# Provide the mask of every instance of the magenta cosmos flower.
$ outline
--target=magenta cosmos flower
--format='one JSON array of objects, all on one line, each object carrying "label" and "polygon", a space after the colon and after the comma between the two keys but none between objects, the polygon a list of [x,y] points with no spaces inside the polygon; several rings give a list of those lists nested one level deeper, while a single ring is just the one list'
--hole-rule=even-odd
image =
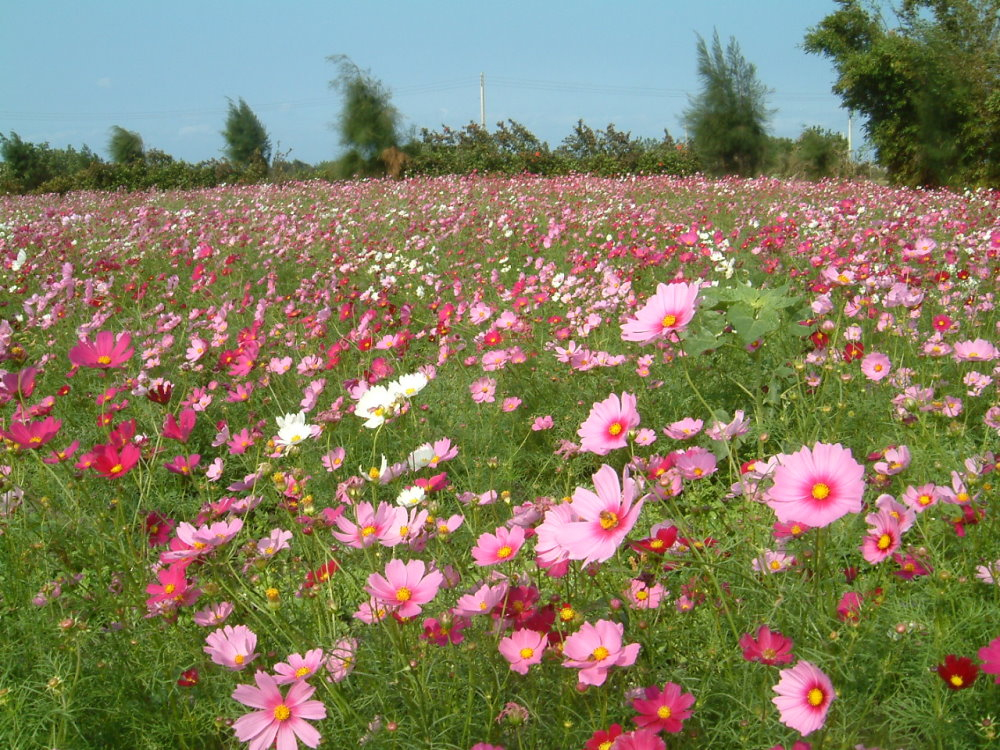
[{"label": "magenta cosmos flower", "polygon": [[411,560],[405,563],[401,560],[393,559],[386,566],[384,576],[374,573],[369,576],[365,590],[383,604],[395,610],[400,617],[414,617],[422,611],[421,605],[430,601],[435,597],[443,580],[443,574],[435,569],[425,575],[426,567],[422,560]]},{"label": "magenta cosmos flower", "polygon": [[780,722],[805,736],[823,726],[831,703],[836,697],[831,681],[824,673],[808,661],[800,661],[794,667],[780,671],[780,682],[772,688],[778,695],[771,700],[780,711]]},{"label": "magenta cosmos flower", "polygon": [[635,316],[621,325],[621,336],[623,340],[641,343],[649,343],[685,329],[694,316],[699,288],[697,284],[678,283],[658,284],[656,293],[636,312]]},{"label": "magenta cosmos flower", "polygon": [[232,695],[234,699],[257,710],[244,715],[234,722],[233,727],[238,740],[249,743],[248,750],[266,750],[276,743],[279,750],[295,750],[299,739],[307,746],[314,748],[320,744],[321,734],[305,720],[321,720],[326,718],[326,709],[322,702],[310,699],[316,689],[302,681],[295,683],[283,697],[275,678],[258,670],[255,675],[256,687],[249,685],[238,685]]},{"label": "magenta cosmos flower", "polygon": [[642,645],[635,643],[623,645],[623,624],[600,619],[596,624],[585,622],[578,631],[565,639],[563,653],[566,658],[562,666],[581,669],[578,675],[578,682],[580,686],[588,685],[601,686],[605,681],[609,670],[616,666],[631,666],[635,661]]},{"label": "magenta cosmos flower", "polygon": [[638,426],[640,422],[640,416],[636,407],[636,396],[624,392],[620,397],[613,393],[603,401],[594,403],[589,415],[577,432],[581,440],[581,450],[603,456],[613,450],[627,445],[629,431]]},{"label": "magenta cosmos flower", "polygon": [[796,453],[778,456],[778,464],[774,472],[774,485],[767,493],[767,503],[774,511],[781,523],[799,522],[814,527],[826,526],[848,513],[861,512],[864,487],[864,467],[854,460],[850,451],[839,444],[830,445],[818,443],[811,449],[804,447]]},{"label": "magenta cosmos flower", "polygon": [[111,331],[100,331],[93,342],[85,338],[80,339],[77,345],[69,351],[68,356],[72,364],[81,367],[87,367],[103,369],[116,368],[121,366],[134,354],[134,350],[131,346],[131,335],[126,332],[116,337]]},{"label": "magenta cosmos flower", "polygon": [[997,675],[995,682],[1000,685],[1000,636],[992,641],[986,646],[978,650],[978,657],[982,663],[981,668],[982,673]]},{"label": "magenta cosmos flower", "polygon": [[[626,474],[621,482],[617,472],[610,466],[604,465],[592,476],[596,493],[580,486],[575,490],[570,507],[576,520],[565,522],[556,531],[560,546],[567,551],[569,559],[583,561],[584,565],[608,560],[613,556],[635,524],[644,504],[645,496],[636,499],[639,485]],[[546,522],[550,521],[547,513]]]},{"label": "magenta cosmos flower", "polygon": [[655,686],[645,688],[644,698],[633,700],[632,706],[639,713],[633,720],[640,727],[655,731],[665,731],[671,733],[681,732],[683,721],[691,716],[690,709],[696,699],[691,693],[682,693],[680,686],[672,682],[667,682],[662,690]]},{"label": "magenta cosmos flower", "polygon": [[9,430],[0,428],[0,436],[26,449],[38,449],[53,439],[60,429],[62,424],[61,420],[51,417],[47,417],[43,420],[26,422],[20,421],[12,421]]},{"label": "magenta cosmos flower", "polygon": [[793,641],[777,631],[771,631],[766,625],[762,625],[758,628],[756,638],[747,633],[740,637],[739,644],[743,651],[743,658],[748,661],[754,661],[769,665],[792,662],[793,657],[792,653]]}]

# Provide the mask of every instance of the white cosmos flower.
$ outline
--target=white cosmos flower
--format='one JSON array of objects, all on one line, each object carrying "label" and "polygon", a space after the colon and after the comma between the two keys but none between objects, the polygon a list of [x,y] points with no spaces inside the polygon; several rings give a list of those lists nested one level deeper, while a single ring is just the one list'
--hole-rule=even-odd
[{"label": "white cosmos flower", "polygon": [[389,418],[395,415],[399,411],[396,402],[398,396],[387,387],[376,385],[369,388],[360,398],[355,408],[355,415],[366,420],[364,424],[366,428],[373,429],[379,427]]},{"label": "white cosmos flower", "polygon": [[396,500],[397,504],[407,508],[418,504],[424,499],[426,492],[421,486],[412,486],[406,488],[401,491]]},{"label": "white cosmos flower", "polygon": [[417,471],[429,465],[433,460],[435,455],[433,447],[429,444],[423,444],[411,453],[407,459],[407,464],[411,471]]},{"label": "white cosmos flower", "polygon": [[293,446],[314,435],[317,430],[316,426],[307,424],[305,413],[300,411],[296,414],[287,414],[282,417],[277,417],[278,430],[276,444],[282,446]]},{"label": "white cosmos flower", "polygon": [[388,386],[390,390],[402,396],[408,400],[418,393],[427,385],[428,381],[427,377],[420,372],[416,372],[402,376]]}]

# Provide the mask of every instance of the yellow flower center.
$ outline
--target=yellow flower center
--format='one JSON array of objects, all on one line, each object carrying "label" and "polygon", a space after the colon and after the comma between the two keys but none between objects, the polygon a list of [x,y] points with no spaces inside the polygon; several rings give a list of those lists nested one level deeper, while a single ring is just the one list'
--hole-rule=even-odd
[{"label": "yellow flower center", "polygon": [[774,659],[777,655],[776,649],[771,648],[767,648],[762,650],[762,654],[766,659],[770,660]]},{"label": "yellow flower center", "polygon": [[791,527],[790,531],[793,536],[796,536],[802,533],[802,527],[796,524]]},{"label": "yellow flower center", "polygon": [[396,595],[397,601],[401,602],[405,602],[411,599],[412,594],[410,590],[406,587],[402,587],[397,590]]},{"label": "yellow flower center", "polygon": [[877,546],[879,550],[885,550],[889,548],[891,544],[892,540],[889,534],[882,534],[879,538],[877,542]]},{"label": "yellow flower center", "polygon": [[534,653],[534,649],[526,647],[520,650],[519,652],[520,658],[527,659],[532,657]]},{"label": "yellow flower center", "polygon": [[610,530],[614,528],[618,525],[619,521],[618,515],[610,511],[602,511],[600,514],[599,521],[601,528],[605,530]]},{"label": "yellow flower center", "polygon": [[378,479],[380,475],[380,470],[376,467],[371,467],[368,472],[368,476],[372,479]]},{"label": "yellow flower center", "polygon": [[505,559],[511,556],[513,551],[511,547],[506,545],[497,550],[497,557],[501,559]]},{"label": "yellow flower center", "polygon": [[164,587],[163,592],[166,594],[171,594],[175,591],[176,587],[174,584],[168,584]]},{"label": "yellow flower center", "polygon": [[952,675],[949,679],[950,684],[951,684],[957,688],[963,686],[964,682],[963,678],[958,675]]},{"label": "yellow flower center", "polygon": [[30,437],[28,442],[32,444],[37,444],[41,443],[41,437],[37,436],[34,436]]},{"label": "yellow flower center", "polygon": [[361,529],[362,536],[369,536],[375,533],[377,531],[373,525],[367,525]]},{"label": "yellow flower center", "polygon": [[656,712],[657,716],[661,719],[669,719],[672,714],[671,707],[664,705],[658,708]]},{"label": "yellow flower center", "polygon": [[623,426],[619,423],[615,421],[608,429],[608,433],[612,436],[618,436],[623,430]]},{"label": "yellow flower center", "polygon": [[608,657],[610,653],[608,649],[602,646],[598,646],[592,653],[591,658],[596,661],[602,660]]},{"label": "yellow flower center", "polygon": [[817,483],[812,487],[811,496],[817,500],[824,500],[830,495],[830,487],[824,483]]},{"label": "yellow flower center", "polygon": [[956,494],[956,499],[958,503],[965,503],[969,501],[970,497],[968,493],[964,492],[960,492]]},{"label": "yellow flower center", "polygon": [[825,699],[825,694],[823,690],[819,688],[812,688],[807,695],[807,700],[810,705],[816,707],[821,706]]},{"label": "yellow flower center", "polygon": [[410,531],[409,527],[404,525],[399,528],[399,536],[404,538],[409,535]]},{"label": "yellow flower center", "polygon": [[236,654],[233,660],[235,662],[234,663],[242,665],[245,661],[245,656],[241,654]]},{"label": "yellow flower center", "polygon": [[661,323],[664,328],[675,326],[677,322],[677,317],[672,314],[668,314],[663,317]]},{"label": "yellow flower center", "polygon": [[926,506],[932,503],[932,499],[928,494],[923,494],[918,497],[917,501],[921,506]]},{"label": "yellow flower center", "polygon": [[290,709],[284,704],[278,704],[273,710],[273,716],[276,721],[285,721],[289,719],[291,715]]},{"label": "yellow flower center", "polygon": [[124,468],[121,463],[113,465],[109,471],[109,474],[115,475],[121,473]]},{"label": "yellow flower center", "polygon": [[296,678],[301,678],[307,675],[312,671],[309,667],[304,666],[297,669],[294,674]]},{"label": "yellow flower center", "polygon": [[640,601],[646,600],[649,596],[648,591],[644,590],[640,590],[635,593],[635,598]]},{"label": "yellow flower center", "polygon": [[97,357],[97,363],[105,365],[110,364],[111,360],[110,356],[106,355],[101,355]]},{"label": "yellow flower center", "polygon": [[769,562],[769,567],[773,570],[781,570],[781,562],[776,559]]}]

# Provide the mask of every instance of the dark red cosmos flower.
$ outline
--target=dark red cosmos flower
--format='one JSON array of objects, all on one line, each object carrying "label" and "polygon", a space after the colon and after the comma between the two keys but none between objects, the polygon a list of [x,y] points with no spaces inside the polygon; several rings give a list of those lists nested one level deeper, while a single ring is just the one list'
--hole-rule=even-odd
[{"label": "dark red cosmos flower", "polygon": [[177,681],[177,684],[182,687],[192,687],[198,684],[200,677],[197,669],[193,668],[183,671],[180,677]]},{"label": "dark red cosmos flower", "polygon": [[936,671],[945,682],[948,688],[952,690],[958,690],[970,687],[978,677],[979,667],[968,657],[960,657],[950,654],[945,657],[944,663],[937,666]]}]

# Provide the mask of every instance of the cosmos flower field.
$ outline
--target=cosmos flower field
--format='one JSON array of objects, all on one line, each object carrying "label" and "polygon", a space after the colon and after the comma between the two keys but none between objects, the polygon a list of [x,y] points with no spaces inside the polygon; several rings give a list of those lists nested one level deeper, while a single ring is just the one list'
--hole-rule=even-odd
[{"label": "cosmos flower field", "polygon": [[477,177],[218,188],[206,192],[0,197],[0,739],[10,748],[377,748],[610,750],[680,748],[944,748],[993,746],[1000,732],[1000,389],[1000,193],[911,191],[868,184],[576,176],[556,179]]}]

